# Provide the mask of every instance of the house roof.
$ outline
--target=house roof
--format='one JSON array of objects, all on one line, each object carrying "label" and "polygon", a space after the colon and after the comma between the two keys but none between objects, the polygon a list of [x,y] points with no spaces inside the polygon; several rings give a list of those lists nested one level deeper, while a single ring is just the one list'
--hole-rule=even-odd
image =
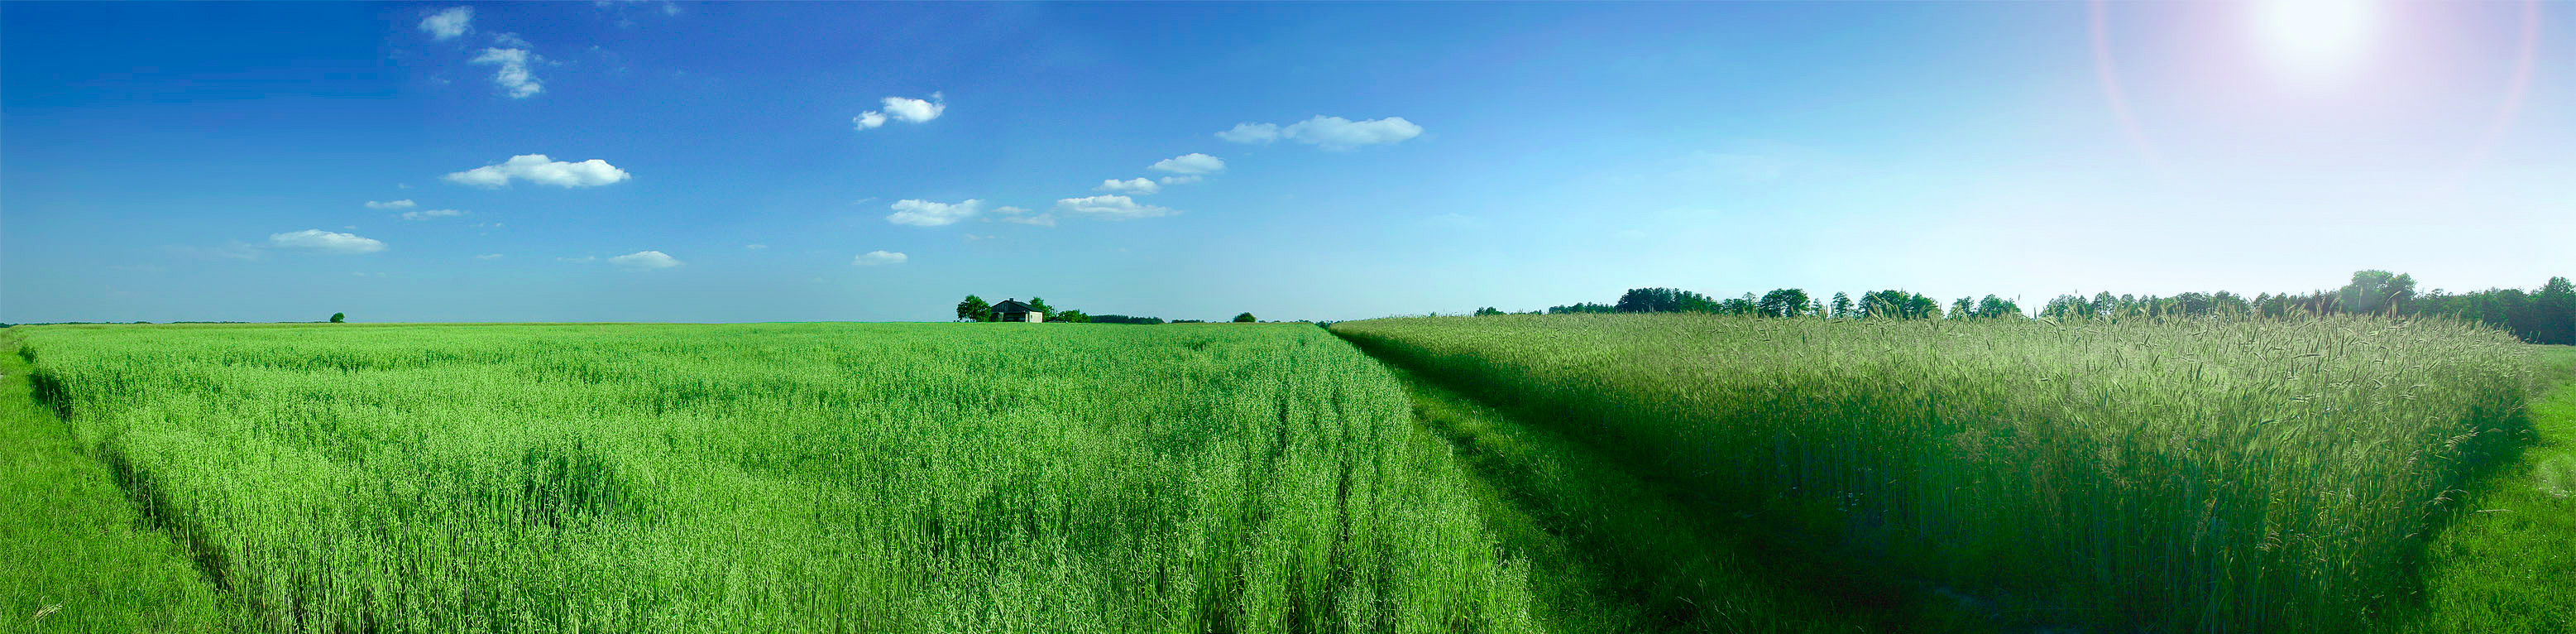
[{"label": "house roof", "polygon": [[994,304],[991,308],[992,312],[1000,313],[1023,312],[1038,312],[1026,303],[1019,302],[1014,299],[1008,299],[1003,302]]}]

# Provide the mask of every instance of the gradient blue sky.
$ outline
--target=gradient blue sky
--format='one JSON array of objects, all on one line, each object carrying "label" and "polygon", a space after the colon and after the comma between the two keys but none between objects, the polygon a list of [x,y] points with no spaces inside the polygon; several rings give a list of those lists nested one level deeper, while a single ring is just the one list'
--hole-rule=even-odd
[{"label": "gradient blue sky", "polygon": [[[343,310],[359,321],[573,321],[941,320],[960,296],[1044,298],[1064,308],[1175,318],[1339,319],[1611,300],[1626,287],[1673,286],[1723,296],[1795,286],[1817,295],[1900,287],[1943,298],[1998,293],[2034,307],[2058,293],[2317,290],[2366,267],[2412,272],[2426,288],[2530,287],[2576,271],[2576,11],[2566,4],[2186,3],[2043,3],[1181,4],[618,3],[0,4],[0,320],[313,320]],[[1103,180],[1184,176],[1150,166],[1194,153],[1220,158],[1224,169],[1112,201]],[[1294,124],[1331,116],[1266,144],[1219,138],[1242,123]],[[527,154],[570,164],[452,177]]]}]

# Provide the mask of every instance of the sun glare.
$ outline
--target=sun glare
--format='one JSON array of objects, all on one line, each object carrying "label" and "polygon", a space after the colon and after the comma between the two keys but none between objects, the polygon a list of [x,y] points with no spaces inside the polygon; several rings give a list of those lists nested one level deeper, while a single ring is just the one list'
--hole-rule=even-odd
[{"label": "sun glare", "polygon": [[2382,3],[2377,0],[2254,0],[2250,7],[2251,33],[2272,69],[2300,83],[2338,83],[2354,74],[2368,57],[2382,23]]}]

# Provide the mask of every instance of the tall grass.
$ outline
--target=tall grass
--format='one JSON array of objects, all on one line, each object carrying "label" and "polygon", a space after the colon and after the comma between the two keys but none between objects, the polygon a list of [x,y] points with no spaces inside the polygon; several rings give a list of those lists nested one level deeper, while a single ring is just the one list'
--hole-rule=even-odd
[{"label": "tall grass", "polygon": [[253,629],[273,631],[1260,632],[1533,630],[1525,570],[1499,556],[1441,443],[1410,424],[1405,394],[1384,369],[1318,329],[1287,326],[1159,327],[960,325],[529,326],[40,329],[28,338],[43,389],[68,415],[77,440],[110,462],[148,520],[176,534]]},{"label": "tall grass", "polygon": [[2346,630],[2364,626],[2381,596],[2397,589],[2452,494],[2525,435],[2523,346],[2501,333],[2444,322],[2335,318],[2306,321],[1918,321],[1763,319],[1684,315],[1565,315],[1390,319],[1338,323],[1333,328],[1367,348],[1526,410],[1547,413],[1569,432],[1627,455],[1638,471],[1700,491],[1708,513],[1752,513],[1771,518],[1780,534],[1821,538],[1860,566],[1960,592],[2007,620],[2175,631]]}]

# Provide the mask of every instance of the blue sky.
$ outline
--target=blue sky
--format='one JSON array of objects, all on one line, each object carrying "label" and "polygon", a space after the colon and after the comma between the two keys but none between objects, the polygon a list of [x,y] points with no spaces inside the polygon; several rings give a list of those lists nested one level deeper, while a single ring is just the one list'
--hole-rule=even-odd
[{"label": "blue sky", "polygon": [[2428,288],[2532,287],[2576,265],[2576,10],[2514,2],[2387,5],[2358,1],[2266,3],[906,4],[860,3],[0,4],[0,321],[310,320],[345,311],[356,321],[592,321],[942,320],[960,296],[1044,298],[1064,308],[1174,318],[1336,319],[1606,301],[1627,287],[1672,286],[1723,296],[1794,286],[1818,295],[1900,287],[1943,298],[1996,293],[2034,307],[2057,293],[2316,290],[2367,267],[2410,272]]}]

